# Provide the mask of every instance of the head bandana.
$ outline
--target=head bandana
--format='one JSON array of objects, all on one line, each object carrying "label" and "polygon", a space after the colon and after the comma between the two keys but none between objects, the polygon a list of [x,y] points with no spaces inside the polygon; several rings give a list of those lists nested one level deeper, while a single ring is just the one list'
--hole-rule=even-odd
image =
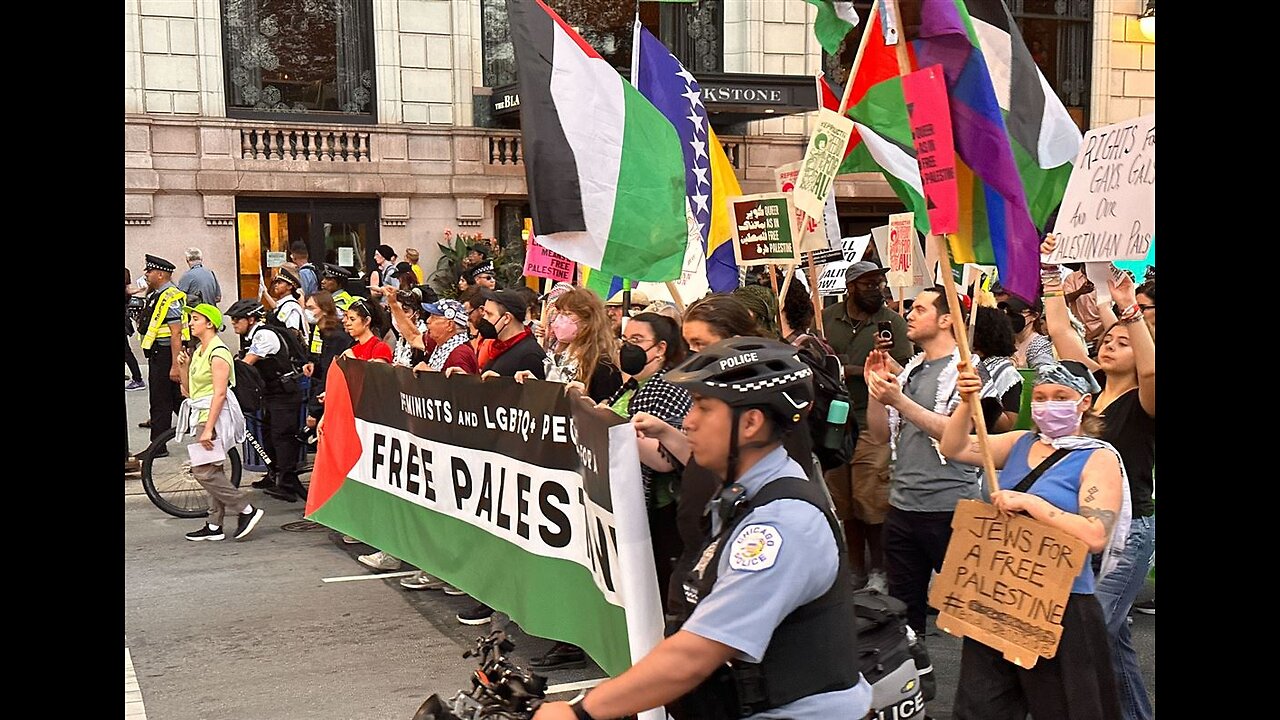
[{"label": "head bandana", "polygon": [[1091,394],[1100,392],[1101,388],[1094,377],[1083,370],[1083,366],[1071,361],[1066,361],[1081,369],[1079,374],[1063,363],[1044,364],[1037,368],[1037,375],[1032,386],[1037,386],[1045,384],[1056,384],[1069,387],[1083,394]]}]

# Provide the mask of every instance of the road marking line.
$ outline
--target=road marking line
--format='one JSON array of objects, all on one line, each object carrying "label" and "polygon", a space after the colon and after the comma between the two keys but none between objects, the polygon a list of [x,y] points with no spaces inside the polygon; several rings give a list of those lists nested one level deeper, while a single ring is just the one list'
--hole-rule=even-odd
[{"label": "road marking line", "polygon": [[328,583],[339,582],[345,582],[365,580],[386,579],[404,577],[415,575],[418,571],[404,571],[400,572],[395,572],[378,574],[354,576],[345,576],[330,578],[322,578],[322,582]]},{"label": "road marking line", "polygon": [[595,679],[549,686],[545,691],[547,695],[557,694],[592,688],[607,680],[608,678]]}]

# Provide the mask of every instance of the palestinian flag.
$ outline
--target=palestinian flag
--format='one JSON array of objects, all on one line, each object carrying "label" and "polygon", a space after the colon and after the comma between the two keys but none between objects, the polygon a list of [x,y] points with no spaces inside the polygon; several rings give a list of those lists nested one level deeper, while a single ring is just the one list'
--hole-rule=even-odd
[{"label": "palestinian flag", "polygon": [[[906,207],[915,213],[915,223],[918,230],[928,234],[929,228],[921,178],[904,99],[895,47],[884,44],[880,8],[877,4],[863,32],[869,33],[853,78],[847,113],[855,122],[855,130],[839,173],[880,172]],[[823,91],[824,106],[836,94],[832,91]]]},{"label": "palestinian flag", "polygon": [[546,248],[603,273],[637,280],[661,282],[680,278],[687,240],[684,156],[675,130],[667,119],[566,23],[540,0],[508,0],[509,23],[517,62],[525,169],[536,240]]},{"label": "palestinian flag", "polygon": [[634,431],[624,419],[567,397],[560,384],[531,381],[522,385],[506,378],[481,382],[478,377],[445,378],[440,372],[416,376],[405,368],[341,358],[328,371],[324,435],[320,441],[307,500],[306,517],[379,548],[455,586],[509,616],[530,634],[581,645],[608,674],[619,674],[661,641],[662,615],[649,535]]},{"label": "palestinian flag", "polygon": [[806,0],[818,8],[814,26],[815,36],[826,53],[832,55],[837,53],[840,45],[848,34],[860,21],[852,1],[848,0]]}]

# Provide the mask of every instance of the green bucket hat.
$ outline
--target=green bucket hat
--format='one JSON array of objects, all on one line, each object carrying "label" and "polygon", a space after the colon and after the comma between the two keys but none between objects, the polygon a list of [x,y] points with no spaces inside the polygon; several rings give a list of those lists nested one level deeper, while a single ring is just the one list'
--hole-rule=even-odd
[{"label": "green bucket hat", "polygon": [[216,306],[206,303],[202,303],[194,306],[187,306],[185,309],[189,312],[196,312],[207,318],[211,324],[219,331],[224,330],[222,313]]}]

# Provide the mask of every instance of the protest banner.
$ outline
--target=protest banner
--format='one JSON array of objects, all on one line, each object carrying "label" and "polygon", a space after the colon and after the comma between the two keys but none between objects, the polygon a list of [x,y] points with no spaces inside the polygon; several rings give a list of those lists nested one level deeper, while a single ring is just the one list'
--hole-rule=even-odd
[{"label": "protest banner", "polygon": [[439,373],[414,374],[406,368],[339,358],[328,373],[325,423],[307,501],[307,517],[379,548],[447,582],[509,616],[530,634],[571,642],[584,648],[605,671],[615,676],[648,652],[662,638],[662,612],[651,550],[634,430],[622,418],[566,395],[561,384],[459,376],[448,378]]},{"label": "protest banner", "polygon": [[1062,632],[1062,618],[1074,580],[1089,559],[1087,544],[1082,540],[1025,515],[1002,513],[990,504],[975,500],[960,500],[952,520],[953,531],[941,572],[932,583],[928,603],[940,611],[936,626],[958,637],[969,637],[1000,651],[1006,660],[1026,669],[1034,666],[1040,657],[1054,658]]},{"label": "protest banner", "polygon": [[571,260],[549,250],[539,244],[532,236],[526,248],[524,269],[522,274],[529,277],[537,277],[546,278],[556,282],[572,282],[575,265]]},{"label": "protest banner", "polygon": [[1068,182],[1053,232],[1059,242],[1048,262],[1063,263],[1116,260],[1141,260],[1148,255],[1154,235],[1155,179],[1155,115],[1151,114],[1128,121],[1091,130],[1085,136]]},{"label": "protest banner", "polygon": [[738,267],[777,264],[798,264],[800,253],[794,239],[794,211],[791,197],[782,193],[765,193],[761,194],[730,197],[726,199],[732,224],[735,256]]},{"label": "protest banner", "polygon": [[936,234],[956,233],[958,229],[959,206],[955,151],[945,82],[941,65],[933,65],[902,76],[902,85],[914,146],[916,150],[924,198],[931,231]]},{"label": "protest banner", "polygon": [[914,212],[889,215],[888,253],[885,266],[889,269],[886,278],[889,286],[898,288],[914,285],[913,267],[914,255],[913,246],[919,245],[914,227]]},{"label": "protest banner", "polygon": [[823,107],[819,112],[815,128],[808,144],[793,194],[795,206],[810,217],[821,217],[824,212],[824,207],[853,131],[853,120]]}]

